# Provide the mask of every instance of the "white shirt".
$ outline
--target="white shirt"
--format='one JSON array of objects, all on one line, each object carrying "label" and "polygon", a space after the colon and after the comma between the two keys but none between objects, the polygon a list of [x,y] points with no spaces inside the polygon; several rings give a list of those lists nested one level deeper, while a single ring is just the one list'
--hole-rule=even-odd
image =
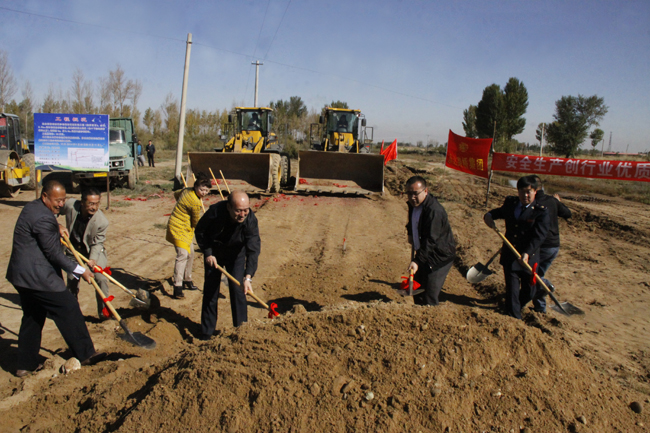
[{"label": "white shirt", "polygon": [[419,222],[421,216],[422,210],[422,205],[413,208],[412,217],[412,227],[413,247],[416,252],[420,247],[419,234],[418,230]]}]

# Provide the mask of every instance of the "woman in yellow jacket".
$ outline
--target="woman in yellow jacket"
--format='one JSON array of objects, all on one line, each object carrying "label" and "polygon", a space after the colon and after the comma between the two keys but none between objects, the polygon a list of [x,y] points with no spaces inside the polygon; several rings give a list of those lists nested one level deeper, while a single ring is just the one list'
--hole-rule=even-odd
[{"label": "woman in yellow jacket", "polygon": [[211,181],[204,173],[198,173],[193,187],[180,190],[175,193],[177,202],[172,212],[167,225],[166,240],[175,245],[176,255],[174,274],[174,298],[183,298],[183,287],[193,291],[198,289],[192,282],[192,268],[194,256],[193,241],[195,228],[201,216],[202,204],[202,198],[209,193],[211,186]]}]

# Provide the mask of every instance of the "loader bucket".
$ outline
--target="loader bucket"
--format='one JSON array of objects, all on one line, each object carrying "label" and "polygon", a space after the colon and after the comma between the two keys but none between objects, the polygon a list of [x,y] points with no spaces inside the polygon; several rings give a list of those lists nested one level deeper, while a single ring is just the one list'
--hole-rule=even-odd
[{"label": "loader bucket", "polygon": [[383,155],[314,151],[299,151],[299,165],[296,186],[296,191],[325,193],[366,195],[374,193],[384,194],[383,180],[384,159]]},{"label": "loader bucket", "polygon": [[220,171],[222,172],[231,190],[236,189],[248,192],[269,192],[271,187],[270,171],[271,159],[273,154],[269,153],[235,153],[213,152],[190,152],[189,157],[193,173],[202,172],[211,177],[210,168],[220,185],[222,190],[226,190],[221,177]]}]

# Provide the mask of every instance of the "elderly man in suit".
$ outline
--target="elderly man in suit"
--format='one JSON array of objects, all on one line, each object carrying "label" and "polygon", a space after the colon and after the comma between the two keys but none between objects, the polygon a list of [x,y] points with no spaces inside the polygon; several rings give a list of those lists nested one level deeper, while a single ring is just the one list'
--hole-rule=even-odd
[{"label": "elderly man in suit", "polygon": [[[70,240],[74,248],[85,257],[89,259],[88,265],[91,271],[96,271],[95,267],[105,268],[108,262],[104,244],[109,223],[107,219],[99,208],[101,197],[100,191],[92,187],[82,191],[81,200],[69,199],[62,208],[62,213],[65,217],[65,227],[70,235]],[[67,286],[71,293],[78,298],[79,288],[79,281],[73,273],[68,273]],[[109,295],[108,281],[101,271],[95,274],[95,278],[105,297]],[[105,306],[101,297],[96,292],[98,315],[100,321],[108,317],[102,313]],[[72,253],[68,251],[68,256],[74,260]]]},{"label": "elderly man in suit", "polygon": [[66,197],[65,187],[59,182],[54,180],[45,180],[40,198],[25,205],[15,225],[12,250],[6,277],[19,293],[23,314],[18,340],[19,351],[18,362],[20,367],[16,372],[17,376],[22,377],[43,367],[39,362],[39,353],[43,328],[47,314],[53,320],[76,358],[84,365],[93,364],[105,358],[106,353],[98,353],[95,349],[76,299],[66,288],[61,272],[62,269],[69,273],[73,273],[89,282],[93,279],[93,273],[69,259],[63,253],[60,242],[60,230],[55,217],[64,205]]}]

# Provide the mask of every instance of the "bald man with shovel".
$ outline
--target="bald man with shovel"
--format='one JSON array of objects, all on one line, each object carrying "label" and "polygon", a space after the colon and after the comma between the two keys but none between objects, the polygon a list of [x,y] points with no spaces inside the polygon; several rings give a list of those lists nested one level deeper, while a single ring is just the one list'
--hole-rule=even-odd
[{"label": "bald man with shovel", "polygon": [[243,281],[243,287],[239,287],[235,282],[229,279],[229,290],[233,323],[236,327],[247,321],[247,303],[246,294],[252,291],[252,279],[256,273],[261,244],[257,218],[250,208],[250,201],[246,192],[234,190],[228,197],[227,201],[222,201],[210,206],[197,225],[195,232],[197,243],[203,252],[205,259],[205,277],[201,319],[201,332],[200,339],[207,340],[211,338],[216,328],[217,316],[217,309],[222,273],[217,264],[224,268],[237,281]]}]

